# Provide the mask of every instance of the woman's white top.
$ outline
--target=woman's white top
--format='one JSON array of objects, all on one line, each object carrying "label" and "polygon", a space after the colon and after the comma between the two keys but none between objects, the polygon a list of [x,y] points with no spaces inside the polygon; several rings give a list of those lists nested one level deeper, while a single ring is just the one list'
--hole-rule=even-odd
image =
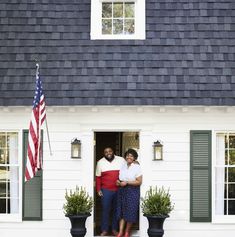
[{"label": "woman's white top", "polygon": [[129,166],[128,166],[126,162],[121,168],[119,174],[119,180],[124,181],[135,181],[137,177],[141,176],[142,174],[142,172],[139,164],[133,163]]}]

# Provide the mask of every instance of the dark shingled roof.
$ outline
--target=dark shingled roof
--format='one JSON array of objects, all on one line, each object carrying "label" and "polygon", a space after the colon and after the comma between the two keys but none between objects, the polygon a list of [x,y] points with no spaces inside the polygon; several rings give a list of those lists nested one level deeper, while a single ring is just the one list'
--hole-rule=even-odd
[{"label": "dark shingled roof", "polygon": [[235,0],[146,0],[146,40],[90,40],[90,0],[0,0],[0,106],[31,105],[33,97],[35,84],[35,60],[39,61],[47,105],[235,105]]}]

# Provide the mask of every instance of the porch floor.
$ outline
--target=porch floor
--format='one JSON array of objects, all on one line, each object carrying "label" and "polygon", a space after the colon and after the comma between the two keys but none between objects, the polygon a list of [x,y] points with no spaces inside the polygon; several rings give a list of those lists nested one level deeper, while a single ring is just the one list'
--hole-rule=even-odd
[{"label": "porch floor", "polygon": [[[139,232],[139,231],[134,230],[133,232],[132,230],[131,237],[140,237]],[[95,235],[97,236],[93,236],[96,237],[101,237],[103,236]],[[108,237],[115,237],[112,235],[110,236],[105,236]]]},{"label": "porch floor", "polygon": [[[140,237],[138,233],[132,233],[131,237]],[[101,236],[95,235],[97,236],[93,236],[96,237],[103,237]],[[113,235],[111,236],[105,236],[108,237],[115,237]]]}]

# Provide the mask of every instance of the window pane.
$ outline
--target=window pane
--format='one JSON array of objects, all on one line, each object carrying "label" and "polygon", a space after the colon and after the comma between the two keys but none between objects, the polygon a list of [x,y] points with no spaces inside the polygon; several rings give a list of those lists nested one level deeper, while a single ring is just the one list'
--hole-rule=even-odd
[{"label": "window pane", "polygon": [[235,182],[235,168],[228,168],[228,182]]},{"label": "window pane", "polygon": [[229,153],[229,164],[231,165],[235,165],[235,150],[230,150]]},{"label": "window pane", "polygon": [[112,16],[112,3],[102,3],[102,17],[105,18],[111,18]]},{"label": "window pane", "polygon": [[227,215],[227,200],[224,200],[224,215]]},{"label": "window pane", "polygon": [[5,148],[6,146],[6,134],[4,133],[0,133],[0,148]]},{"label": "window pane", "polygon": [[133,17],[134,17],[134,3],[125,3],[125,16],[126,18]]},{"label": "window pane", "polygon": [[227,196],[227,184],[225,184],[224,187],[224,197],[226,200]]},{"label": "window pane", "polygon": [[5,200],[7,201],[7,213],[12,213],[10,209],[12,200],[9,199]]},{"label": "window pane", "polygon": [[225,137],[225,148],[228,148],[228,136],[227,135],[223,136]]},{"label": "window pane", "polygon": [[6,213],[6,199],[1,199],[0,197],[0,213]]},{"label": "window pane", "polygon": [[135,29],[134,25],[135,27],[134,23],[134,19],[127,19],[129,20],[125,20],[125,29],[124,27],[125,34],[134,34],[134,30],[135,32],[134,27]]},{"label": "window pane", "polygon": [[116,18],[123,17],[123,3],[114,3],[113,6],[113,17]]},{"label": "window pane", "polygon": [[225,180],[224,178],[225,184],[227,181],[227,168],[224,168],[225,177],[224,175]]},{"label": "window pane", "polygon": [[228,187],[228,198],[235,198],[235,184],[229,184]]},{"label": "window pane", "polygon": [[228,201],[228,215],[235,215],[235,201],[234,200],[232,201]]},{"label": "window pane", "polygon": [[9,198],[10,196],[10,182],[7,182],[6,185],[6,192],[7,190],[6,197]]},{"label": "window pane", "polygon": [[6,197],[6,189],[7,187],[6,182],[0,182],[0,198],[2,198]]},{"label": "window pane", "polygon": [[113,19],[113,34],[122,34],[123,32],[123,20],[119,19],[115,19],[114,21]]},{"label": "window pane", "polygon": [[229,138],[229,148],[235,148],[235,135],[230,135]]},{"label": "window pane", "polygon": [[0,182],[5,182],[7,178],[7,172],[6,167],[0,167]]},{"label": "window pane", "polygon": [[226,150],[225,153],[225,165],[228,165],[228,150]]},{"label": "window pane", "polygon": [[11,132],[9,133],[0,133],[0,142],[2,147],[0,147],[0,165],[1,163],[0,170],[0,213],[19,213],[19,166],[11,166],[14,165],[18,165],[18,134]]},{"label": "window pane", "polygon": [[110,19],[111,20],[103,19],[102,22],[102,34],[112,34],[112,20]]},{"label": "window pane", "polygon": [[1,149],[0,147],[0,164],[6,164],[7,157],[6,154],[6,150],[5,149]]},{"label": "window pane", "polygon": [[7,148],[5,151],[5,164],[9,164],[9,150]]}]

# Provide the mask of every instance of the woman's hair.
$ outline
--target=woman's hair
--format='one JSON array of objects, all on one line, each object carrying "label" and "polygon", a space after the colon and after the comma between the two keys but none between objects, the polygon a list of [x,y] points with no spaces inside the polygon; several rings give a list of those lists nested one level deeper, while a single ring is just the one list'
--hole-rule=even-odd
[{"label": "woman's hair", "polygon": [[131,154],[134,158],[136,161],[138,157],[138,153],[133,149],[129,149],[125,152],[124,157],[125,157],[129,154]]}]

